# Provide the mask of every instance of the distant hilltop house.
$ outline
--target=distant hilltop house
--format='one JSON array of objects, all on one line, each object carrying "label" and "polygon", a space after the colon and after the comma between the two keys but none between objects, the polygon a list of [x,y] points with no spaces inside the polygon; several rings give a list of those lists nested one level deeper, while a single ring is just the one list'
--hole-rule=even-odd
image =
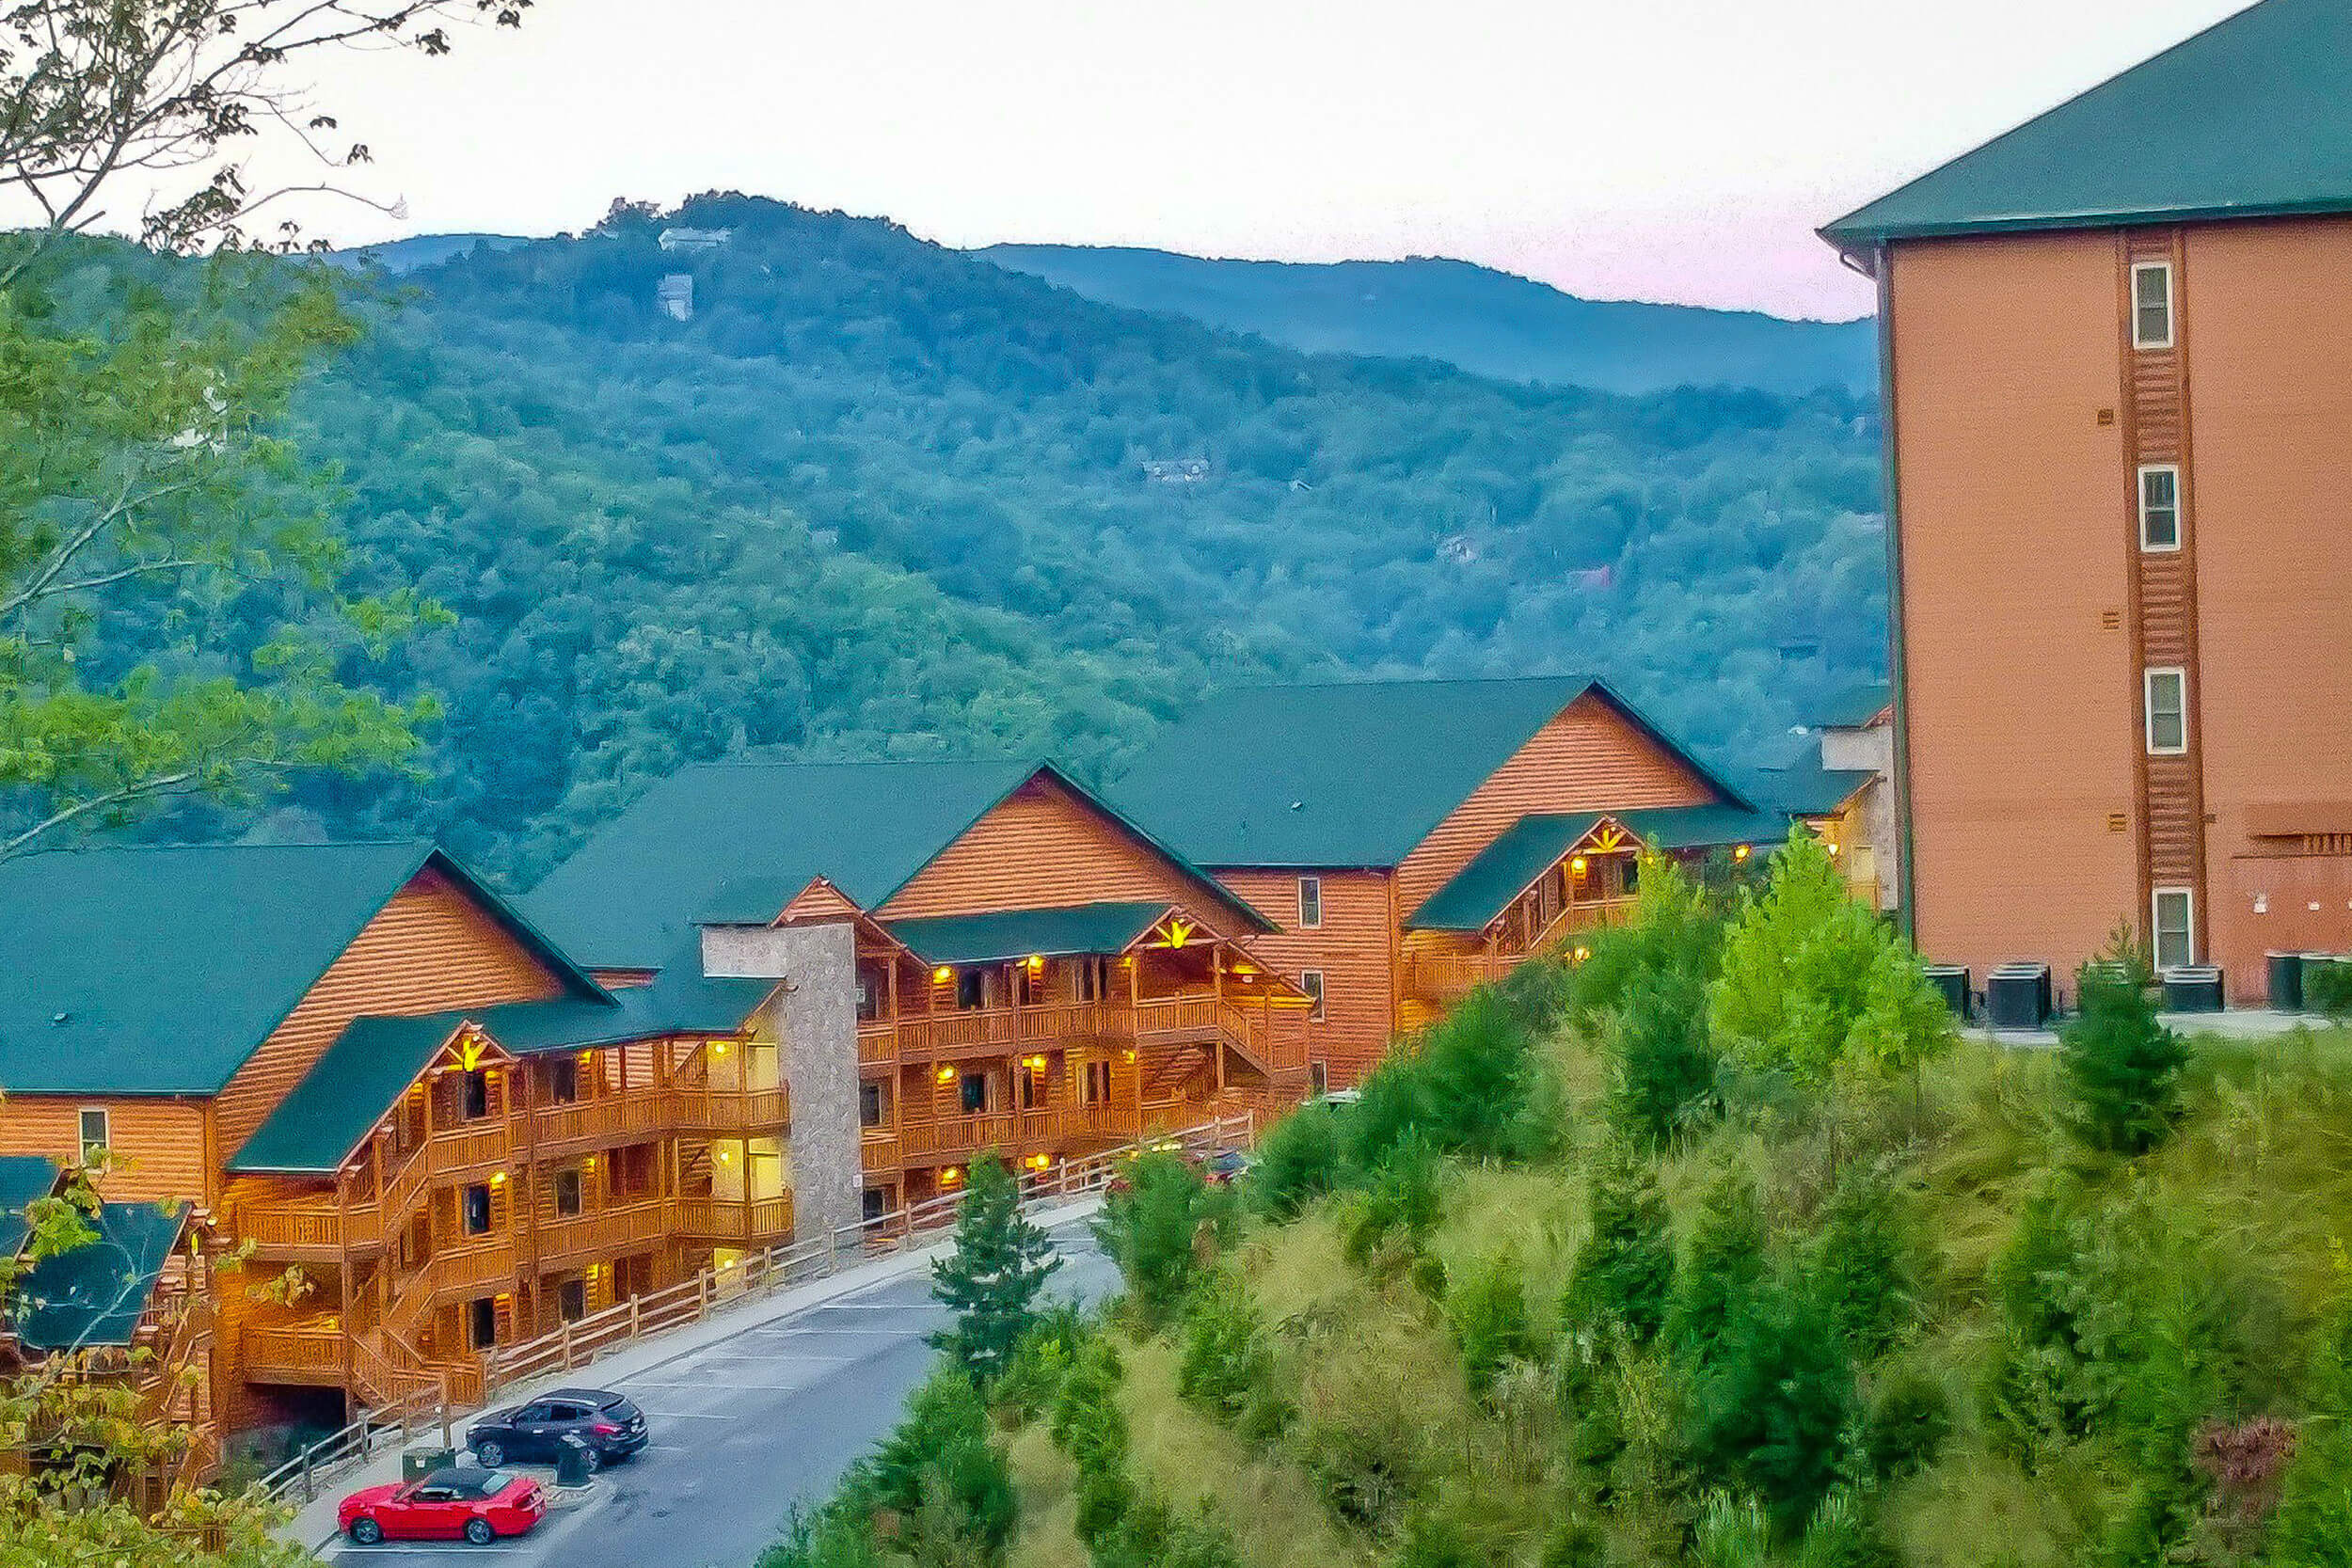
[{"label": "distant hilltop house", "polygon": [[707,230],[694,228],[675,227],[662,230],[658,239],[659,247],[665,252],[703,252],[722,248],[732,241],[732,229]]},{"label": "distant hilltop house", "polygon": [[2125,920],[2161,970],[2207,990],[2217,965],[2232,1001],[2265,998],[2276,954],[2280,1002],[2296,1001],[2296,953],[2352,949],[2352,753],[2342,717],[2352,705],[2352,531],[2344,527],[2344,455],[2352,440],[2352,8],[2338,0],[2265,0],[1825,228],[1822,235],[1876,282],[1888,355],[1895,770],[1915,936],[1928,958],[1976,971],[2016,961],[2052,965],[2061,984]]},{"label": "distant hilltop house", "polygon": [[694,289],[692,277],[683,273],[665,275],[656,288],[656,306],[660,312],[679,322],[691,321],[694,311]]},{"label": "distant hilltop house", "polygon": [[1201,483],[1212,477],[1212,465],[1207,457],[1145,460],[1140,464],[1143,474],[1148,482],[1171,484],[1186,484]]}]

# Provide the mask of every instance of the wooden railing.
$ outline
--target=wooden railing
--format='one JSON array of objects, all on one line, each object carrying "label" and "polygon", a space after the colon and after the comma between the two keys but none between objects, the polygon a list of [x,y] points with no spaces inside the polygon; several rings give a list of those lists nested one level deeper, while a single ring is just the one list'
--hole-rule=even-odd
[{"label": "wooden railing", "polygon": [[1072,1039],[1133,1037],[1133,1021],[1124,1006],[1102,1002],[1059,1002],[916,1015],[898,1020],[895,1026],[897,1056],[902,1061],[918,1061],[956,1053],[985,1053],[993,1050]]},{"label": "wooden railing", "polygon": [[901,1123],[892,1137],[868,1140],[873,1144],[891,1143],[897,1159],[974,1154],[988,1149],[1010,1152],[1033,1152],[1036,1145],[1070,1137],[1135,1137],[1140,1132],[1140,1110],[1137,1106],[1104,1103],[948,1117],[932,1121]]},{"label": "wooden railing", "polygon": [[676,1198],[674,1205],[678,1230],[694,1239],[746,1244],[790,1236],[794,1223],[793,1196],[787,1194],[770,1197],[739,1199],[700,1196]]},{"label": "wooden railing", "polygon": [[1563,949],[1581,932],[1622,925],[1630,915],[1638,901],[1629,897],[1566,905],[1526,950],[1455,952],[1406,952],[1403,964],[1403,985],[1406,994],[1424,1003],[1442,1005],[1455,1001],[1478,986],[1501,980],[1535,954]]},{"label": "wooden railing", "polygon": [[646,1243],[658,1242],[669,1232],[671,1218],[669,1204],[657,1198],[614,1206],[543,1223],[537,1230],[537,1267],[542,1273],[582,1259],[611,1257]]},{"label": "wooden railing", "polygon": [[676,1119],[673,1090],[648,1088],[537,1108],[531,1112],[532,1138],[543,1155],[580,1144],[611,1144],[655,1136],[668,1130]]},{"label": "wooden railing", "polygon": [[675,1114],[676,1124],[681,1130],[718,1132],[733,1132],[781,1128],[789,1121],[789,1097],[787,1088],[782,1086],[761,1089],[735,1089],[716,1088],[682,1096]]},{"label": "wooden railing", "polygon": [[289,1324],[246,1327],[239,1333],[239,1364],[249,1379],[261,1382],[309,1383],[313,1382],[341,1383],[347,1336],[341,1324]]}]

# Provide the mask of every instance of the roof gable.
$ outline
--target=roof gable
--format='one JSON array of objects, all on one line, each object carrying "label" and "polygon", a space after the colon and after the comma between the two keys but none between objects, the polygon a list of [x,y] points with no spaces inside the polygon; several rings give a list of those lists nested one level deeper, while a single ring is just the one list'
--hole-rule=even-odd
[{"label": "roof gable", "polygon": [[1884,240],[1990,231],[2057,229],[2352,210],[2352,10],[2338,0],[2265,0],[1824,228],[1822,236],[1848,249]]},{"label": "roof gable", "polygon": [[1151,823],[1194,863],[1213,866],[1378,867],[1398,865],[1489,777],[1581,696],[1594,694],[1727,800],[1739,794],[1599,681],[1584,675],[1507,679],[1374,681],[1240,689],[1208,699],[1162,734],[1120,780],[1112,796],[1131,816]]},{"label": "roof gable", "polygon": [[97,1237],[84,1245],[40,1259],[17,1283],[10,1307],[11,1326],[23,1345],[48,1352],[130,1345],[191,1211],[187,1204],[104,1203],[87,1218]]},{"label": "roof gable", "polygon": [[1073,907],[899,919],[884,923],[885,930],[917,958],[926,964],[964,965],[1014,961],[1022,958],[1120,954],[1152,929],[1169,907],[1158,902],[1101,902]]},{"label": "roof gable", "polygon": [[23,960],[0,968],[0,1082],[10,1093],[216,1094],[366,927],[421,871],[431,864],[465,890],[571,986],[594,994],[598,989],[489,890],[427,843],[91,848],[52,851],[0,862],[0,950]]}]

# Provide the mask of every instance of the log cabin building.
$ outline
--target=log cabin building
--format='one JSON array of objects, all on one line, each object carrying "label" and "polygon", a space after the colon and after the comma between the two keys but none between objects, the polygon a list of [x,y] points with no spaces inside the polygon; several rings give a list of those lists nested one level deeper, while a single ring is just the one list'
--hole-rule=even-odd
[{"label": "log cabin building", "polygon": [[[1021,761],[711,765],[683,769],[597,832],[532,895],[527,906],[605,981],[623,988],[673,963],[722,973],[766,964],[815,927],[837,931],[855,1037],[854,1072],[826,1091],[843,1139],[822,1172],[855,1175],[820,1203],[831,1223],[849,1223],[956,1190],[973,1156],[993,1149],[1026,1170],[1235,1109],[1286,1106],[1306,1088],[1310,1003],[1302,992],[1265,972],[1242,944],[1270,927],[1253,908],[1057,768]],[[779,1179],[809,1196],[819,1173],[791,1170]]]},{"label": "log cabin building", "polygon": [[2265,953],[2352,948],[2352,532],[2342,520],[2352,454],[2352,10],[2336,0],[2265,0],[1825,228],[1822,234],[1878,288],[1888,449],[1896,779],[1915,937],[1928,958],[1975,970],[2023,959],[2070,974],[2123,922],[2166,969],[2217,964],[2233,1001],[2265,995]]},{"label": "log cabin building", "polygon": [[1114,794],[1120,805],[1257,910],[1275,929],[1245,942],[1274,972],[1318,1000],[1317,1076],[1333,1087],[1358,1083],[1399,1034],[1422,1026],[1445,1005],[1544,949],[1572,946],[1576,932],[1622,919],[1632,902],[1643,847],[1684,856],[1778,843],[1788,816],[1761,809],[1595,678],[1565,676],[1517,679],[1371,681],[1234,690],[1205,704],[1165,731],[1122,777]]}]

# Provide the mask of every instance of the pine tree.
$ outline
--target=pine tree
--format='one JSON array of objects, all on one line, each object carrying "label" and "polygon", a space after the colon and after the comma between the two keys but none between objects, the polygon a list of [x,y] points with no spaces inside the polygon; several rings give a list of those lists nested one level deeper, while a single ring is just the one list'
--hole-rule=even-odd
[{"label": "pine tree", "polygon": [[2165,1139],[2179,1112],[2179,1080],[2189,1053],[2180,1036],[2157,1022],[2146,963],[2129,938],[2120,934],[2106,958],[2086,965],[2078,974],[2079,1016],[2060,1031],[2060,1059],[2075,1102],[2075,1129],[2088,1144],[2106,1151],[2132,1155],[2147,1152]]},{"label": "pine tree", "polygon": [[1004,1164],[992,1156],[972,1163],[967,1191],[959,1212],[953,1253],[932,1264],[932,1295],[958,1315],[954,1328],[931,1337],[933,1346],[947,1353],[976,1381],[988,1384],[1006,1369],[1020,1339],[1037,1321],[1036,1302],[1048,1277],[1061,1265],[1049,1238],[1020,1212],[1017,1187]]},{"label": "pine tree", "polygon": [[1613,1324],[1636,1344],[1646,1344],[1661,1328],[1674,1281],[1675,1263],[1670,1216],[1648,1168],[1629,1151],[1621,1148],[1608,1151],[1593,1177],[1590,1197],[1590,1230],[1576,1257],[1564,1305],[1564,1323],[1572,1333],[1594,1334]]}]

